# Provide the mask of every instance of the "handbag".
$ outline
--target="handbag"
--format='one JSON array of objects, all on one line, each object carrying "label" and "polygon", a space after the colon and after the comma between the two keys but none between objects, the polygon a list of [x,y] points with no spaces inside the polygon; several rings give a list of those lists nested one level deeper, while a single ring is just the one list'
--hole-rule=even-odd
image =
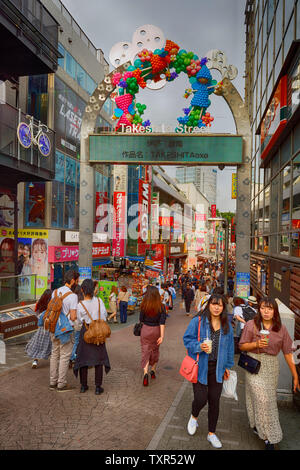
[{"label": "handbag", "polygon": [[[250,356],[245,352],[241,352],[238,363],[238,365],[244,369],[248,372],[252,374],[258,374],[259,370],[260,370],[261,362],[258,360]],[[255,332],[255,325],[254,327],[254,334]]]},{"label": "handbag", "polygon": [[[179,373],[187,380],[192,383],[197,383],[198,381],[198,369],[199,353],[197,354],[197,358],[196,360],[192,358],[188,355],[186,355],[181,365]],[[198,341],[200,342],[200,332],[201,320],[199,315],[198,337]]]},{"label": "handbag", "polygon": [[133,334],[136,336],[140,336],[141,334],[141,330],[143,325],[144,324],[140,322],[135,324],[133,330]]}]

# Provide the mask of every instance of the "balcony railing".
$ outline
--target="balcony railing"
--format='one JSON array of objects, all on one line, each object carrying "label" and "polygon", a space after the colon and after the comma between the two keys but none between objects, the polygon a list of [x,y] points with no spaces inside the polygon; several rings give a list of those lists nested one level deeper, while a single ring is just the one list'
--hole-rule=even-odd
[{"label": "balcony railing", "polygon": [[0,277],[0,307],[4,306],[17,304],[21,302],[28,302],[35,303],[37,299],[37,279],[36,275],[21,275],[17,276],[12,276]]},{"label": "balcony railing", "polygon": [[51,143],[51,154],[47,157],[45,157],[41,154],[36,146],[32,144],[30,148],[27,149],[21,146],[17,137],[17,129],[20,122],[28,123],[26,115],[19,110],[7,104],[0,104],[0,163],[6,166],[11,166],[24,172],[30,173],[39,177],[50,179],[54,178],[55,166],[54,152],[55,140],[55,133],[50,128],[47,135]]},{"label": "balcony railing", "polygon": [[54,72],[57,68],[57,58],[59,57],[58,48],[58,23],[39,0],[0,0],[1,12],[3,14],[27,37],[32,44],[42,51],[43,54],[52,64]]}]

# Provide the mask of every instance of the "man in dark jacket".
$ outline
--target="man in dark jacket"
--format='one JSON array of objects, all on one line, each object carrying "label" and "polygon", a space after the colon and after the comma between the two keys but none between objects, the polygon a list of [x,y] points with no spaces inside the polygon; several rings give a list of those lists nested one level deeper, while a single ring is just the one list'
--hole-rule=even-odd
[{"label": "man in dark jacket", "polygon": [[186,284],[186,288],[184,291],[184,298],[186,310],[186,315],[190,316],[190,308],[191,304],[194,299],[194,292],[189,283]]}]

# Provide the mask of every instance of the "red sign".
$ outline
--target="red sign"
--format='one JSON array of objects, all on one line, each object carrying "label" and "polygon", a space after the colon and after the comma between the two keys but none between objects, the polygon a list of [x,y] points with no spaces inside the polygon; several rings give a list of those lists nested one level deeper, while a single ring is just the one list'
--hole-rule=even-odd
[{"label": "red sign", "polygon": [[[79,245],[75,246],[48,246],[48,263],[64,262],[77,261],[79,258]],[[110,257],[110,243],[98,243],[93,245],[93,249],[92,256],[93,258]]]},{"label": "red sign", "polygon": [[114,205],[113,230],[112,255],[116,257],[125,257],[126,226],[126,192],[114,192],[113,207]]},{"label": "red sign", "polygon": [[[151,261],[153,261],[153,263],[152,267],[163,271],[164,265],[164,244],[153,244],[151,248],[155,252],[155,256],[151,256]],[[150,245],[148,244],[139,244],[138,247],[138,255],[142,255],[142,256],[146,254],[146,250],[150,250]]]},{"label": "red sign", "polygon": [[160,216],[159,219],[159,226],[164,227],[173,227],[174,225],[174,218],[172,215],[171,217],[165,216]]},{"label": "red sign", "polygon": [[260,133],[261,137],[261,159],[265,159],[270,150],[274,145],[285,127],[287,122],[286,114],[287,106],[287,76],[283,76],[280,81],[278,86],[275,91],[273,95],[272,101],[267,109],[261,125]]},{"label": "red sign", "polygon": [[211,216],[212,218],[216,218],[216,205],[211,205]]},{"label": "red sign", "polygon": [[97,258],[108,257],[110,256],[110,244],[108,243],[104,244],[93,244],[93,252],[92,254],[93,258]]},{"label": "red sign", "polygon": [[292,219],[292,228],[295,229],[300,229],[300,219]]}]

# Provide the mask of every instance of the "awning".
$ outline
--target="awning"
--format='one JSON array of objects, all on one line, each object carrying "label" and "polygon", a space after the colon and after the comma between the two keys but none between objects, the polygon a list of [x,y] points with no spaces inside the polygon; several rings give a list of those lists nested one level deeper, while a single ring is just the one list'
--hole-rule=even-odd
[{"label": "awning", "polygon": [[96,266],[107,265],[113,262],[109,259],[104,259],[102,260],[94,260],[93,262],[93,266]]},{"label": "awning", "polygon": [[143,262],[145,261],[145,257],[137,256],[126,256],[125,258],[129,259],[131,261],[136,261]]},{"label": "awning", "polygon": [[187,254],[173,254],[175,255],[170,255],[169,258],[181,258],[186,257],[189,255]]}]

